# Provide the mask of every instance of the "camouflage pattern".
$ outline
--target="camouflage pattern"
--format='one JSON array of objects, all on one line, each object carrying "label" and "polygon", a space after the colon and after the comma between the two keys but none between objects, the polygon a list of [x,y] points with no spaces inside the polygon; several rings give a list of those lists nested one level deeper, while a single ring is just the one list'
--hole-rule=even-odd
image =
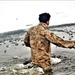
[{"label": "camouflage pattern", "polygon": [[44,69],[46,69],[47,67],[47,69],[51,67],[50,52],[51,54],[51,43],[52,43],[60,47],[68,48],[72,48],[74,45],[74,43],[69,41],[64,40],[53,33],[49,30],[48,31],[47,26],[45,23],[41,23],[37,25],[38,26],[31,27],[27,33],[26,33],[24,41],[25,45],[31,48],[32,62],[34,64],[43,68]]}]

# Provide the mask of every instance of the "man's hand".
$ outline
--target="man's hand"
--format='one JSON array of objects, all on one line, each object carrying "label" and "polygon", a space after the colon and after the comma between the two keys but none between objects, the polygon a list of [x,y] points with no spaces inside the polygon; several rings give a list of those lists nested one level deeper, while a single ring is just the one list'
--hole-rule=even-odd
[{"label": "man's hand", "polygon": [[75,42],[74,44],[74,49],[75,47]]}]

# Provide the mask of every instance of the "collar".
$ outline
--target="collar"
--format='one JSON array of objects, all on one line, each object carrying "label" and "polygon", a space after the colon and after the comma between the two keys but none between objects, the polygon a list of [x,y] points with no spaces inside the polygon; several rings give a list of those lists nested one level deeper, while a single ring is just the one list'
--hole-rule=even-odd
[{"label": "collar", "polygon": [[38,24],[45,28],[47,28],[47,24],[42,22],[39,23],[41,24]]}]

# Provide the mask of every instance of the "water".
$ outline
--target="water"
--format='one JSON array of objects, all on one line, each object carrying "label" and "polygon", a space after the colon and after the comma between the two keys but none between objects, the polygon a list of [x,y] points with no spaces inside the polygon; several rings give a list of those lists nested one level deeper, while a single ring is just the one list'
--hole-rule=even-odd
[{"label": "water", "polygon": [[[11,32],[5,33],[0,35],[0,75],[41,75],[38,73],[41,73],[36,71],[41,70],[42,69],[39,69],[36,70],[36,68],[30,67],[28,68],[27,66],[29,65],[23,65],[24,62],[31,57],[31,53],[29,52],[31,52],[30,48],[26,47],[24,44],[24,40],[23,40],[25,35],[25,31],[21,30],[20,32],[20,30],[18,31]],[[61,48],[54,45],[52,45],[52,48],[51,57],[55,58],[54,60],[56,64],[56,61],[55,60],[61,61],[60,63],[53,65],[52,66],[52,73],[49,75],[75,75],[75,49],[71,48],[73,49],[65,48]],[[68,25],[66,26],[59,26],[51,28],[50,29],[51,31],[52,29],[54,33],[66,40],[73,41],[75,41],[75,25],[72,25],[72,23],[69,27]],[[71,35],[69,32],[70,30],[72,33]],[[71,39],[68,38],[71,36]],[[59,60],[57,59],[58,57],[59,59]]]}]

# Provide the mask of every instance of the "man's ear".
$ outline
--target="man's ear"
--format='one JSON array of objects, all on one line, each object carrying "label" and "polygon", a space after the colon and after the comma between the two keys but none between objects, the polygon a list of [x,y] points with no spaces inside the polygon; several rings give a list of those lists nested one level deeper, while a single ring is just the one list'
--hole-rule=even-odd
[{"label": "man's ear", "polygon": [[49,21],[46,21],[46,24],[49,25]]}]

